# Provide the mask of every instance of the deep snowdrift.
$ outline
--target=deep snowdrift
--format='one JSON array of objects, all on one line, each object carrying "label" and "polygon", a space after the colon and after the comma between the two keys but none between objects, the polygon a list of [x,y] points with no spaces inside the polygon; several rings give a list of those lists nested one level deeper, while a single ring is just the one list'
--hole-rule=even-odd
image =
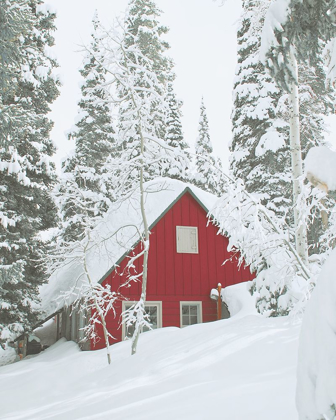
[{"label": "deep snowdrift", "polygon": [[62,340],[38,356],[0,369],[0,393],[1,397],[0,418],[8,420],[21,419],[53,419],[72,420],[76,419],[151,420],[209,419],[242,420],[297,420],[295,405],[295,381],[299,325],[289,318],[267,319],[257,315],[247,313],[247,305],[231,291],[230,304],[234,304],[239,313],[231,319],[205,324],[199,324],[184,329],[168,328],[147,332],[140,337],[138,352],[135,356],[130,356],[130,342],[123,342],[112,346],[112,365],[107,365],[105,351],[81,352],[75,343]]},{"label": "deep snowdrift", "polygon": [[331,406],[335,404],[336,400],[336,308],[335,304],[336,300],[336,249],[334,249],[325,264],[317,281],[317,285],[307,306],[303,321],[300,337],[298,372],[297,402],[300,414],[300,419],[313,420],[323,418],[328,418],[332,419],[335,409],[331,410]]}]

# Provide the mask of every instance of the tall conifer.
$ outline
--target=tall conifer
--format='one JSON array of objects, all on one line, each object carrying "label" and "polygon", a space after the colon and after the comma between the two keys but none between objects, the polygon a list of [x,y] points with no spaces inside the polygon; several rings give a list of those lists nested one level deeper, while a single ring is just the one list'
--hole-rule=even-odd
[{"label": "tall conifer", "polygon": [[99,52],[99,21],[96,14],[93,20],[93,31],[90,51],[85,58],[83,67],[80,72],[84,82],[81,88],[82,96],[78,104],[79,108],[79,120],[69,137],[75,139],[76,145],[74,156],[66,160],[63,167],[64,176],[58,189],[59,204],[63,220],[62,241],[69,242],[81,239],[86,229],[91,227],[95,224],[95,220],[108,210],[109,203],[113,198],[113,188],[108,182],[104,167],[107,158],[115,153],[115,133],[112,122],[110,100],[105,90],[106,78],[106,71],[96,57]]},{"label": "tall conifer", "polygon": [[168,84],[167,95],[166,99],[168,106],[165,124],[165,140],[168,146],[176,148],[177,154],[176,159],[168,162],[167,163],[168,168],[164,170],[163,175],[173,178],[184,180],[187,178],[187,171],[191,165],[189,157],[187,153],[189,148],[189,146],[184,139],[181,120],[181,108],[182,104],[176,97],[173,86],[173,82],[169,80]]},{"label": "tall conifer", "polygon": [[[130,49],[133,45],[137,47],[143,56],[144,60],[134,56],[134,60],[146,61],[150,60],[153,69],[155,81],[154,87],[158,100],[152,104],[152,135],[174,147],[177,151],[170,153],[170,157],[164,166],[162,161],[157,164],[153,163],[150,167],[144,169],[144,179],[148,180],[160,176],[183,177],[183,173],[188,165],[188,158],[184,151],[188,145],[182,140],[182,132],[179,119],[179,107],[173,94],[172,83],[174,77],[172,71],[173,64],[171,59],[166,55],[169,45],[164,39],[164,35],[168,32],[168,28],[160,24],[159,19],[161,12],[152,0],[129,0],[129,10],[125,24],[125,46]],[[133,159],[140,154],[139,150],[133,148],[133,144],[139,144],[135,130],[131,136],[127,130],[129,122],[129,113],[133,112],[123,102],[119,109],[119,120],[118,124],[119,140],[119,146],[125,157],[127,149],[132,151],[128,158]],[[134,61],[134,75],[137,79],[137,86],[146,88],[148,82],[142,78],[141,71],[136,72],[136,67],[139,63]],[[126,93],[121,85],[117,93],[124,99]],[[135,170],[132,177],[137,178]],[[173,142],[173,135],[177,136]],[[176,141],[178,136],[180,140]]]},{"label": "tall conifer", "polygon": [[[54,151],[54,146],[49,136],[53,124],[47,117],[51,104],[58,95],[58,83],[52,74],[56,63],[47,53],[47,48],[52,46],[54,42],[52,35],[55,15],[45,10],[42,0],[20,1],[20,14],[24,12],[27,19],[24,23],[24,31],[19,38],[13,37],[13,49],[17,48],[20,54],[13,51],[11,62],[7,67],[8,85],[11,93],[2,96],[2,106],[19,110],[20,124],[7,124],[7,137],[11,144],[2,148],[0,154],[0,176],[1,180],[0,199],[1,224],[0,231],[0,299],[1,303],[0,320],[0,341],[5,341],[14,337],[25,329],[29,330],[35,324],[38,317],[37,304],[38,286],[45,280],[45,272],[41,261],[45,250],[38,233],[56,225],[56,210],[49,193],[56,180],[54,166],[50,159]],[[2,27],[0,44],[4,45],[8,40],[7,36],[15,27],[12,12],[16,5],[12,9],[7,7],[10,2],[0,2],[1,18],[6,24]]]},{"label": "tall conifer", "polygon": [[238,41],[238,63],[233,95],[234,101],[234,107],[232,115],[233,135],[231,146],[230,168],[235,178],[242,178],[248,191],[255,194],[260,198],[262,203],[279,215],[285,216],[291,204],[291,192],[290,188],[291,178],[289,170],[290,164],[290,157],[287,139],[288,135],[288,124],[285,119],[286,108],[280,106],[283,94],[274,81],[267,73],[259,58],[261,32],[265,14],[269,5],[266,1],[254,0],[244,0],[243,5],[243,13],[240,26],[237,33]]},{"label": "tall conifer", "polygon": [[[287,92],[282,89],[268,73],[260,60],[261,35],[266,13],[271,2],[256,0],[245,0],[243,4],[243,14],[238,32],[238,63],[234,88],[234,109],[232,114],[233,134],[231,149],[230,167],[234,176],[242,178],[248,191],[258,196],[263,204],[277,215],[287,217],[287,222],[291,221],[292,192],[291,157],[289,143],[289,106]],[[303,154],[303,159],[311,147],[322,143],[325,129],[323,116],[331,111],[333,100],[333,92],[325,83],[325,74],[321,61],[321,51],[319,51],[320,60],[315,69],[311,69],[307,64],[302,63],[299,68],[300,78],[299,82],[301,125],[301,142]]]},{"label": "tall conifer", "polygon": [[217,188],[219,174],[215,167],[216,165],[216,159],[213,153],[213,148],[209,131],[209,126],[206,109],[202,98],[200,109],[200,115],[198,131],[198,137],[196,141],[195,151],[196,155],[196,160],[195,164],[196,168],[196,172],[194,176],[195,180],[195,184],[199,186],[199,187],[215,194],[218,193]]},{"label": "tall conifer", "polygon": [[[242,178],[248,191],[261,200],[261,202],[279,218],[279,222],[289,224],[293,233],[292,240],[297,232],[293,219],[298,220],[298,215],[293,216],[299,206],[293,203],[292,145],[290,146],[290,119],[291,110],[290,97],[284,83],[279,83],[270,76],[265,67],[260,61],[261,38],[266,13],[271,5],[271,1],[247,0],[243,2],[243,14],[238,34],[238,61],[237,74],[234,87],[234,109],[232,114],[233,130],[231,165],[231,170],[236,178]],[[319,64],[313,70],[305,61],[299,67],[299,78],[300,114],[302,119],[301,130],[300,155],[305,156],[309,148],[322,142],[324,131],[323,115],[330,111],[332,103],[332,91],[325,86],[325,76],[323,67]],[[278,299],[288,291],[280,285],[275,294],[263,293],[257,304],[262,311],[266,308],[271,308],[272,302],[278,307]],[[308,233],[311,243],[318,241],[319,227],[316,223]],[[301,254],[305,262],[307,258],[307,248],[304,244]],[[275,62],[280,63],[281,50],[274,57]],[[319,50],[319,58],[315,56],[315,63],[321,62],[321,50]],[[267,290],[262,283],[257,285],[258,292],[262,286]],[[300,225],[302,229],[306,221],[302,219]],[[307,242],[304,238],[301,243]]]}]

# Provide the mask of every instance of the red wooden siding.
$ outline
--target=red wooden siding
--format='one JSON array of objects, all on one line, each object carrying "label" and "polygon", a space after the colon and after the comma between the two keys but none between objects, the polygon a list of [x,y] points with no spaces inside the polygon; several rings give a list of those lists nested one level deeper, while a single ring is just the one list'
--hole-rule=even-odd
[{"label": "red wooden siding", "polygon": [[[238,269],[236,256],[227,252],[228,239],[217,233],[218,229],[210,223],[209,226],[206,212],[187,191],[168,211],[151,230],[148,269],[147,301],[162,301],[162,326],[180,326],[180,301],[202,301],[203,322],[216,321],[216,303],[209,298],[210,290],[221,283],[223,287],[250,280],[255,277],[248,268],[242,267]],[[176,249],[176,226],[198,226],[199,254],[177,254]],[[118,269],[107,276],[102,284],[111,284],[113,290],[117,290],[119,286],[125,282],[126,275],[119,275],[125,268],[128,258],[124,258]],[[107,322],[108,328],[117,341],[121,340],[122,330],[119,326],[121,313],[121,302],[117,309],[117,316],[108,318]],[[120,288],[121,294],[130,300],[139,300],[141,288],[141,283],[133,284],[128,288]],[[104,348],[104,340],[100,340],[94,348]],[[222,265],[224,261],[231,257],[232,261]],[[138,253],[140,249],[139,244],[133,252]],[[137,264],[137,270],[140,270],[141,260]],[[100,337],[104,335],[99,331]]]}]

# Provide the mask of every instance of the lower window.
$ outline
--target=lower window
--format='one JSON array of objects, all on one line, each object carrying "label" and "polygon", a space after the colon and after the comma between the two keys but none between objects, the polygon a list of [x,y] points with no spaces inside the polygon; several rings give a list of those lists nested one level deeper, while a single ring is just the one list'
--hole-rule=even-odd
[{"label": "lower window", "polygon": [[181,327],[184,327],[202,322],[202,302],[180,302],[180,309]]},{"label": "lower window", "polygon": [[[150,319],[151,329],[156,329],[162,327],[162,302],[154,302],[148,301],[150,302],[146,302],[145,309],[146,313],[148,314]],[[134,332],[135,326],[133,325],[128,327],[128,329],[124,323],[122,325],[122,337],[123,339],[132,337]],[[129,309],[133,306],[135,302],[131,302],[127,301],[128,302],[123,302],[122,309],[123,312]],[[150,329],[144,326],[141,332],[145,332]]]}]

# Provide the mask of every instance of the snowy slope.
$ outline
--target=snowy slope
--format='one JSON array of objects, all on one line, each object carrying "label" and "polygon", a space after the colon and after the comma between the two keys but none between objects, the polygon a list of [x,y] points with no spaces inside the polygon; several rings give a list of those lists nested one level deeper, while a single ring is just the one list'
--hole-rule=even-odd
[{"label": "snowy slope", "polygon": [[[297,420],[295,405],[295,375],[296,371],[299,324],[286,317],[273,319],[247,313],[245,303],[243,310],[230,319],[206,324],[200,324],[182,329],[172,327],[148,332],[141,336],[138,352],[135,356],[130,356],[130,342],[123,342],[112,346],[112,364],[107,366],[105,350],[93,352],[80,352],[76,343],[61,341],[38,356],[0,369],[0,393],[1,397],[0,420],[27,419],[35,420],[48,419],[73,420],[77,419],[150,420],[210,419],[241,420]],[[230,302],[239,306],[236,298]]]},{"label": "snowy slope", "polygon": [[334,410],[329,409],[336,401],[336,284],[336,249],[334,249],[327,260],[318,279],[317,284],[307,305],[303,320],[300,338],[298,372],[297,402],[300,414],[300,419],[313,420],[319,418],[334,419]]}]

